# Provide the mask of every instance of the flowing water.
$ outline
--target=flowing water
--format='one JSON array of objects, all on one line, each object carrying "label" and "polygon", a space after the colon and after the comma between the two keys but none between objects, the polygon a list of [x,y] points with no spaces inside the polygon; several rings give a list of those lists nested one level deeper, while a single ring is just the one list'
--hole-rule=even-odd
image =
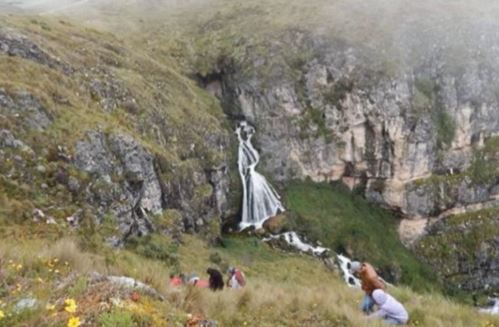
[{"label": "flowing water", "polygon": [[[300,238],[296,232],[290,231],[292,232],[286,232],[281,234],[273,235],[267,238],[263,239],[263,241],[270,241],[276,239],[283,239],[286,243],[295,248],[303,252],[315,255],[316,256],[322,256],[327,253],[332,254],[332,251],[328,248],[320,246],[315,246],[308,243]],[[335,254],[336,258],[335,262],[340,269],[342,276],[347,285],[351,287],[360,287],[361,284],[359,279],[354,276],[350,271],[351,265],[352,260],[349,258],[341,254]]]},{"label": "flowing water", "polygon": [[485,308],[480,309],[479,311],[483,313],[487,313],[495,315],[499,315],[499,298],[491,298],[490,301],[489,305]]},{"label": "flowing water", "polygon": [[257,229],[262,227],[264,221],[285,210],[275,189],[269,184],[265,178],[255,170],[260,158],[258,153],[254,148],[251,142],[252,137],[255,132],[255,128],[243,121],[238,124],[235,133],[237,134],[239,142],[238,166],[243,188],[243,194],[242,215],[239,227],[243,229],[253,225]]}]

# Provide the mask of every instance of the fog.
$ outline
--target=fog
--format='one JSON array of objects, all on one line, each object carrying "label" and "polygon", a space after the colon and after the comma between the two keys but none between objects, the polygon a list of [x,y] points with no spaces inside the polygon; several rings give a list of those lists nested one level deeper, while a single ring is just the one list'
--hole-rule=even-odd
[{"label": "fog", "polygon": [[[452,54],[458,54],[454,60],[458,61],[467,56],[499,57],[499,1],[495,0],[293,0],[46,0],[0,0],[0,10],[5,11],[7,7],[30,13],[44,14],[71,15],[95,26],[126,33],[126,28],[155,27],[176,17],[178,24],[188,21],[192,24],[192,15],[196,18],[194,22],[201,22],[214,16],[217,12],[230,10],[235,7],[252,9],[257,6],[263,9],[262,15],[269,21],[277,21],[290,26],[307,28],[319,33],[339,38],[371,48],[375,51],[407,60],[424,56],[427,52],[437,49],[452,50]],[[263,18],[257,16],[255,25],[262,25]]]}]

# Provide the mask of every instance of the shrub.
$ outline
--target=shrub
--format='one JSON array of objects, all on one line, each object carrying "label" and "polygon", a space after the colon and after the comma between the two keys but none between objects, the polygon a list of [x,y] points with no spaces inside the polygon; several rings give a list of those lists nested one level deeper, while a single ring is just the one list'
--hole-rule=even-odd
[{"label": "shrub", "polygon": [[178,265],[177,249],[177,245],[170,239],[165,236],[157,234],[151,234],[143,237],[136,237],[129,239],[127,246],[130,249],[143,256],[147,258],[163,261],[170,265]]}]

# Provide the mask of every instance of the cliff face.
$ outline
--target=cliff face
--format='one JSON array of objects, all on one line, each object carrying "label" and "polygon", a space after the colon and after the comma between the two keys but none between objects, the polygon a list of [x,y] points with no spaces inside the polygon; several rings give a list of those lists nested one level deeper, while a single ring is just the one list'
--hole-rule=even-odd
[{"label": "cliff face", "polygon": [[[278,40],[269,41],[277,48],[270,56],[299,56],[306,52],[306,58],[295,58],[270,67],[270,72],[259,68],[266,65],[266,58],[247,58],[242,67],[229,67],[227,75],[223,75],[222,84],[230,103],[231,113],[244,116],[259,128],[258,143],[265,158],[264,163],[266,171],[274,178],[281,181],[309,177],[316,181],[330,181],[341,180],[352,187],[360,187],[368,199],[401,211],[410,218],[436,216],[448,210],[496,200],[496,169],[483,171],[478,166],[495,154],[495,136],[499,131],[498,103],[496,98],[497,78],[488,66],[482,66],[478,59],[465,64],[457,72],[448,67],[444,59],[439,59],[440,52],[432,53],[424,64],[393,73],[386,71],[386,64],[370,58],[363,49],[357,49],[345,44],[317,40],[303,32],[293,31]],[[248,74],[248,66],[257,68]]]}]

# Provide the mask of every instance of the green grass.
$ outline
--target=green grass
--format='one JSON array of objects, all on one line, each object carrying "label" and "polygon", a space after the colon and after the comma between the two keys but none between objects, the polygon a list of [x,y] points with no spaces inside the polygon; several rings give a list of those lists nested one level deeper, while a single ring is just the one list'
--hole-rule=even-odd
[{"label": "green grass", "polygon": [[[438,286],[435,276],[430,272],[429,268],[420,263],[411,252],[404,247],[400,241],[396,229],[396,218],[388,211],[369,203],[361,197],[347,191],[344,187],[339,185],[317,184],[310,182],[294,182],[286,188],[286,205],[294,217],[291,223],[292,228],[302,232],[312,239],[320,241],[326,246],[338,252],[346,252],[358,259],[371,262],[383,272],[394,272],[401,275],[400,282],[411,286],[416,290],[428,290]],[[385,274],[389,280],[390,276]]]},{"label": "green grass", "polygon": [[[358,307],[363,292],[348,287],[338,275],[328,270],[320,260],[306,255],[276,250],[255,238],[238,236],[224,237],[223,246],[212,247],[196,236],[184,235],[178,250],[181,272],[197,272],[201,278],[207,278],[205,271],[208,266],[222,268],[228,264],[241,268],[247,276],[248,286],[242,291],[225,290],[219,293],[189,287],[174,289],[168,287],[168,276],[174,267],[163,261],[145,257],[129,250],[109,251],[104,245],[94,253],[87,252],[78,246],[79,240],[75,237],[66,237],[54,242],[27,234],[25,229],[14,226],[19,231],[11,236],[4,234],[0,240],[0,254],[7,264],[1,269],[5,277],[0,284],[7,291],[2,298],[3,303],[1,308],[7,316],[0,322],[12,326],[66,326],[70,315],[63,310],[63,300],[69,297],[74,298],[78,306],[76,315],[87,324],[102,326],[182,326],[192,314],[215,320],[223,326],[383,326],[380,322],[366,322]],[[389,291],[406,306],[412,318],[409,326],[429,326],[433,327],[456,326],[498,326],[499,321],[496,317],[478,314],[472,307],[457,304],[436,293],[419,294],[406,287],[390,287]],[[141,292],[137,302],[131,300],[128,292],[112,287],[108,284],[94,284],[87,282],[88,273],[93,271],[105,274],[130,276],[153,286],[165,297],[165,301],[158,301]],[[32,294],[40,300],[40,306],[37,310],[20,314],[13,313],[13,305],[26,294]],[[45,309],[46,304],[55,304],[55,312]],[[63,288],[59,286],[64,281],[69,281]],[[21,286],[23,292],[13,292]],[[49,269],[60,269],[58,274]],[[165,242],[169,242],[169,237],[163,236]],[[108,260],[107,256],[113,256],[113,260]],[[23,268],[17,270],[19,263]]]}]

